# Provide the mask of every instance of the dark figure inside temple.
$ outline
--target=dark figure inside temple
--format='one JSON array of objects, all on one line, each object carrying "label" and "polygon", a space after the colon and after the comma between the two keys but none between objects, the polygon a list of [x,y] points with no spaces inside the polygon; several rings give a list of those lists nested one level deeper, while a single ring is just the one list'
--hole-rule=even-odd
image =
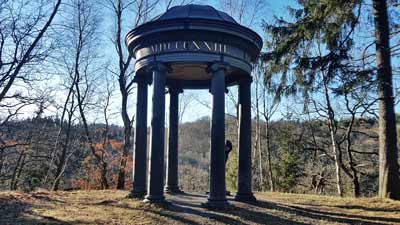
[{"label": "dark figure inside temple", "polygon": [[[230,140],[226,140],[225,149],[225,165],[226,167],[226,162],[227,164],[229,154],[232,150],[232,144]],[[228,191],[226,191],[226,195],[230,196],[230,192]]]},{"label": "dark figure inside temple", "polygon": [[[224,147],[225,157],[225,166],[226,164],[226,163],[228,159],[229,154],[232,150],[232,144],[230,140],[226,140],[225,149]],[[228,191],[226,191],[226,195],[230,195],[230,192]],[[209,192],[206,192],[206,194],[209,194]]]},{"label": "dark figure inside temple", "polygon": [[227,140],[225,146],[225,165],[228,160],[229,153],[232,151],[232,144],[230,140]]}]

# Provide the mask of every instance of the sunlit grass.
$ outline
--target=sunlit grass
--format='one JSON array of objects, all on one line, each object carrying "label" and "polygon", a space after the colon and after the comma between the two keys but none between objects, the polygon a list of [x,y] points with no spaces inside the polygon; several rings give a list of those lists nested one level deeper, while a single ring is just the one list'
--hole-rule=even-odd
[{"label": "sunlit grass", "polygon": [[[109,225],[116,224],[228,224],[271,224],[369,224],[373,223],[388,224],[400,224],[400,202],[376,198],[341,198],[325,196],[278,193],[257,193],[256,196],[259,201],[258,205],[251,205],[232,202],[232,206],[225,210],[214,211],[205,209],[200,206],[200,202],[205,201],[205,198],[184,196],[177,197],[167,196],[174,201],[181,201],[179,204],[174,204],[161,206],[145,204],[139,200],[125,198],[128,193],[124,191],[108,190],[106,191],[87,191],[57,192],[39,191],[31,193],[9,192],[0,192],[0,224],[105,224]],[[182,201],[188,205],[186,208]]]}]

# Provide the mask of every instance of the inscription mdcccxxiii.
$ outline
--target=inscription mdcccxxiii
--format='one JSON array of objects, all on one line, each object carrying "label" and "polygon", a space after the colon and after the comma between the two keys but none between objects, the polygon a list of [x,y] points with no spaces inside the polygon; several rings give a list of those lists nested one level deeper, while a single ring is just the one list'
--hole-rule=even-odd
[{"label": "inscription mdcccxxiii", "polygon": [[159,43],[151,45],[150,48],[153,54],[155,53],[159,53],[167,51],[187,50],[196,51],[205,51],[217,53],[221,53],[228,54],[229,52],[229,45],[227,45],[222,43],[206,41],[194,41],[196,40],[189,41],[185,40],[187,41],[172,41]]}]

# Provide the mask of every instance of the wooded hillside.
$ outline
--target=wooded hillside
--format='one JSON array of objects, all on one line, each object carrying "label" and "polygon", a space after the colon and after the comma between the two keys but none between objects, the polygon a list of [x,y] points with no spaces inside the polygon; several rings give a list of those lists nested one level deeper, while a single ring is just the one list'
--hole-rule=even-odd
[{"label": "wooded hillside", "polygon": [[[124,38],[126,33],[174,6],[191,3],[211,4],[229,14],[240,24],[257,31],[264,40],[262,52],[253,65],[251,90],[253,187],[257,191],[275,191],[361,197],[379,196],[383,198],[400,199],[399,136],[396,114],[399,106],[400,6],[397,0],[302,0],[283,2],[279,1],[249,0],[194,1],[190,0],[60,0],[54,1],[0,0],[0,189],[30,191],[42,187],[50,190],[93,189],[111,189],[129,190],[132,184],[132,155],[134,151],[136,90],[134,60],[125,47]],[[210,119],[207,113],[212,104],[204,96],[210,94],[206,91],[201,95],[186,90],[179,98],[179,168],[180,184],[183,190],[201,192],[208,190],[208,170],[210,142]],[[239,104],[237,87],[229,87],[225,96],[226,138],[232,141],[234,148],[230,155],[226,170],[228,189],[235,192],[236,187]]]}]

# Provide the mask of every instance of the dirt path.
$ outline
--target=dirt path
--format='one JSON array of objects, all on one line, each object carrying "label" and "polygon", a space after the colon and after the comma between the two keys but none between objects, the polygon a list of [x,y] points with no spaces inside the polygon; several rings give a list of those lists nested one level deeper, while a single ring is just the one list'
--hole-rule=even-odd
[{"label": "dirt path", "polygon": [[230,197],[231,206],[223,210],[209,210],[202,207],[201,203],[206,202],[206,196],[199,194],[186,194],[174,196],[166,195],[171,204],[164,206],[156,206],[143,203],[138,200],[126,199],[127,192],[119,191],[99,191],[49,192],[43,191],[28,194],[13,192],[0,192],[0,225],[13,224],[105,224],[109,225],[116,224],[206,224],[270,224],[274,225],[287,224],[400,224],[400,202],[372,198],[368,199],[339,198],[308,195],[300,195],[277,193],[260,193],[256,195],[258,203],[253,205],[236,202]]}]

